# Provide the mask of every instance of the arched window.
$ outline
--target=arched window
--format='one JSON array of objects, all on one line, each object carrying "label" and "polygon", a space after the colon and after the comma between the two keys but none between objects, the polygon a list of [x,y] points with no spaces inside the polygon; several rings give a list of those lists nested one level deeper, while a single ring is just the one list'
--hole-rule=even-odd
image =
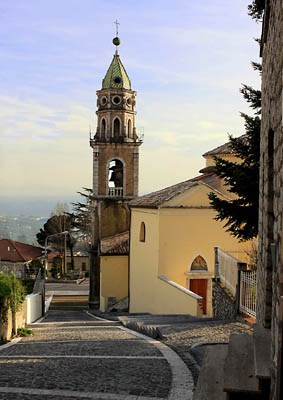
[{"label": "arched window", "polygon": [[128,121],[128,137],[131,137],[132,135],[132,122],[130,118]]},{"label": "arched window", "polygon": [[146,238],[146,229],[145,224],[143,221],[140,226],[140,236],[139,238],[140,242],[145,242]]},{"label": "arched window", "polygon": [[207,264],[205,260],[202,256],[198,255],[193,261],[191,265],[191,271],[203,271],[203,270],[207,271]]},{"label": "arched window", "polygon": [[115,118],[113,124],[113,131],[114,137],[119,137],[120,135],[120,120],[117,118]]},{"label": "arched window", "polygon": [[104,136],[105,136],[106,130],[106,122],[104,118],[102,118],[101,123],[101,135]]}]

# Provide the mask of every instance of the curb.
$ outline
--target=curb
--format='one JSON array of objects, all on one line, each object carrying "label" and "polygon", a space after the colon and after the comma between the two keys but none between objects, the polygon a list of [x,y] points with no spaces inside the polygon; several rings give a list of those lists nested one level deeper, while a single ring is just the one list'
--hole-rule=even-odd
[{"label": "curb", "polygon": [[18,343],[22,338],[23,337],[18,337],[20,338],[15,338],[13,339],[9,342],[5,344],[0,346],[0,351],[8,348]]},{"label": "curb", "polygon": [[138,332],[154,339],[162,340],[164,337],[158,327],[150,325],[146,325],[142,322],[137,322],[124,320],[121,316],[119,319],[123,326],[127,328]]}]

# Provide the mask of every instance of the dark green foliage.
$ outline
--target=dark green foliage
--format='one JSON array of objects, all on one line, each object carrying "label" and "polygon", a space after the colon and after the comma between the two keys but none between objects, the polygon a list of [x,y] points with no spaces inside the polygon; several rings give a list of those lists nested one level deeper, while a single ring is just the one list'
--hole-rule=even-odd
[{"label": "dark green foliage", "polygon": [[261,121],[259,116],[261,105],[261,92],[253,89],[247,85],[243,85],[241,92],[252,108],[255,112],[256,116],[253,117],[241,112],[241,117],[243,117],[246,134],[238,138],[229,137],[229,144],[232,153],[239,158],[239,163],[229,161],[216,157],[215,160],[216,164],[215,169],[215,174],[224,179],[224,183],[229,187],[229,192],[233,193],[236,198],[230,201],[220,198],[214,193],[209,194],[210,203],[217,212],[216,220],[225,222],[224,226],[230,233],[241,241],[249,240],[257,236],[258,230],[259,187],[260,138],[260,133]]},{"label": "dark green foliage", "polygon": [[255,62],[251,62],[251,64],[253,68],[255,71],[259,71],[259,72],[261,76],[262,70],[262,65],[259,63]]},{"label": "dark green foliage", "polygon": [[71,216],[63,214],[64,215],[54,215],[49,218],[40,231],[36,236],[37,240],[40,245],[44,246],[46,238],[52,235],[58,235],[57,237],[55,236],[49,238],[48,241],[49,243],[53,243],[54,247],[63,249],[64,245],[64,237],[60,233],[71,230],[72,225]]},{"label": "dark green foliage", "polygon": [[77,192],[84,198],[84,202],[80,202],[72,203],[73,207],[73,226],[77,229],[79,238],[82,240],[90,241],[91,235],[91,230],[92,220],[91,216],[92,208],[92,193],[93,193],[92,189],[87,188],[83,188],[83,192]]},{"label": "dark green foliage", "polygon": [[248,15],[249,15],[258,22],[259,21],[261,21],[263,16],[265,5],[265,0],[253,0],[253,2],[249,5],[248,6]]},{"label": "dark green foliage", "polygon": [[16,278],[15,274],[7,275],[0,272],[0,323],[7,322],[7,313],[9,308],[11,308],[12,313],[16,313],[23,302],[25,297],[25,288],[21,281]]},{"label": "dark green foliage", "polygon": [[243,84],[241,89],[240,90],[244,98],[249,104],[252,109],[255,110],[256,114],[259,115],[261,111],[261,92],[260,90],[256,90],[254,89],[250,86]]}]

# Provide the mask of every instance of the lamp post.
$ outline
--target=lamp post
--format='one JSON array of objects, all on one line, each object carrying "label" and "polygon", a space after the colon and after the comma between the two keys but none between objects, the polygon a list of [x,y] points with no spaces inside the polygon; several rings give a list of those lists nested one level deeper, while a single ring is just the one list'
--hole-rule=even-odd
[{"label": "lamp post", "polygon": [[64,231],[59,233],[53,234],[46,236],[45,241],[45,267],[44,269],[46,278],[47,276],[48,258],[47,251],[47,247],[48,239],[51,237],[62,235],[65,235],[64,242],[64,275],[66,272],[66,235],[70,234],[69,233],[68,231]]}]

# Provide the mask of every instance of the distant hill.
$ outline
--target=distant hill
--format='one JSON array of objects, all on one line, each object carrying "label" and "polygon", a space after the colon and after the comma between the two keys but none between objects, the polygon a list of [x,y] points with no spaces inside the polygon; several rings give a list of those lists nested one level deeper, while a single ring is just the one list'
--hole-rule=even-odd
[{"label": "distant hill", "polygon": [[57,203],[61,202],[70,204],[70,210],[72,207],[70,203],[83,200],[80,195],[74,194],[74,196],[64,197],[45,197],[8,197],[0,196],[0,215],[17,216],[23,215],[28,216],[45,216],[49,217],[51,212],[53,211]]},{"label": "distant hill", "polygon": [[70,211],[72,208],[71,202],[82,201],[78,194],[71,198],[59,198],[51,197],[47,198],[45,197],[41,198],[21,197],[5,197],[1,196],[0,201],[0,239],[5,238],[15,240],[29,244],[37,244],[35,236],[43,226],[56,206],[57,202],[67,202],[70,206]]},{"label": "distant hill", "polygon": [[0,239],[10,239],[25,243],[30,244],[38,245],[36,239],[36,235],[43,226],[47,219],[47,217],[42,217],[20,216],[6,216],[0,215]]}]

